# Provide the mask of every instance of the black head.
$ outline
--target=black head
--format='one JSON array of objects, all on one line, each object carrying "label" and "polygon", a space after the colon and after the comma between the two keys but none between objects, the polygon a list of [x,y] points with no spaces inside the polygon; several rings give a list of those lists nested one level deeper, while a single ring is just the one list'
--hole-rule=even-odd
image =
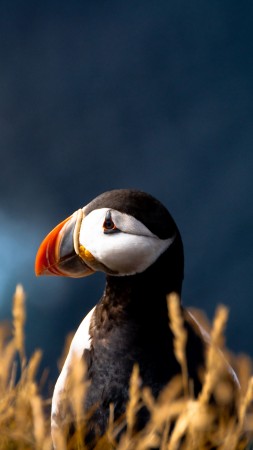
[{"label": "black head", "polygon": [[178,229],[172,217],[168,211],[160,202],[150,195],[137,190],[121,189],[106,192],[98,196],[83,208],[64,221],[53,230],[44,241],[37,256],[36,269],[38,274],[43,273],[76,277],[85,276],[96,271],[103,271],[108,275],[120,277],[144,274],[156,270],[165,283],[167,278],[176,280],[177,290],[181,289],[184,261],[182,240]]}]

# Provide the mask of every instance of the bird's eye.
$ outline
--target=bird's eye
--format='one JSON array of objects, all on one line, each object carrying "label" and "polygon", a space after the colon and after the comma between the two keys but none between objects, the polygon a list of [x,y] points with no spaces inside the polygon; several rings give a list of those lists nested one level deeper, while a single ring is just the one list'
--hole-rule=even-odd
[{"label": "bird's eye", "polygon": [[111,233],[117,231],[117,229],[112,219],[111,215],[111,211],[109,209],[106,213],[105,218],[103,225],[104,234],[105,233]]}]

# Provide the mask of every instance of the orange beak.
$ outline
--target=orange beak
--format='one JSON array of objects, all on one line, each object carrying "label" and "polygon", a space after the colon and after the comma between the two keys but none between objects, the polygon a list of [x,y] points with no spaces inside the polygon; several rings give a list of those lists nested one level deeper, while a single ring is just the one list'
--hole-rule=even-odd
[{"label": "orange beak", "polygon": [[67,276],[77,278],[83,277],[89,275],[94,272],[83,260],[79,255],[75,249],[79,244],[75,242],[78,237],[81,223],[80,214],[82,215],[82,210],[79,210],[56,226],[46,237],[41,244],[36,255],[35,266],[35,272],[37,276],[44,275]]}]

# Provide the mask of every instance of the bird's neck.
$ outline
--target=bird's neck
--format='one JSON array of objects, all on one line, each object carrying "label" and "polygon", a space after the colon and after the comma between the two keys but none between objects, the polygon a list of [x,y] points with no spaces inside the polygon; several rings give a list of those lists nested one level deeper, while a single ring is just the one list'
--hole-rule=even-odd
[{"label": "bird's neck", "polygon": [[169,267],[165,260],[162,258],[144,272],[137,275],[120,277],[121,276],[107,276],[105,292],[101,302],[101,306],[107,313],[112,315],[119,320],[128,320],[130,319],[143,321],[144,316],[146,321],[163,320],[167,315],[167,303],[166,299],[167,295],[173,292],[181,293],[181,288],[182,280],[175,277],[172,271],[168,271]]}]

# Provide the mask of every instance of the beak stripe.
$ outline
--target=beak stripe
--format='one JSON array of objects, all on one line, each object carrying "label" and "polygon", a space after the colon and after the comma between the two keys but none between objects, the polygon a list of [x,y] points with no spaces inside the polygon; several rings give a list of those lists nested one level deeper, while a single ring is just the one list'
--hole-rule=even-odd
[{"label": "beak stripe", "polygon": [[82,221],[85,216],[83,209],[78,209],[80,210],[76,211],[76,225],[74,231],[73,237],[74,249],[77,255],[79,255],[79,237],[81,225]]}]

